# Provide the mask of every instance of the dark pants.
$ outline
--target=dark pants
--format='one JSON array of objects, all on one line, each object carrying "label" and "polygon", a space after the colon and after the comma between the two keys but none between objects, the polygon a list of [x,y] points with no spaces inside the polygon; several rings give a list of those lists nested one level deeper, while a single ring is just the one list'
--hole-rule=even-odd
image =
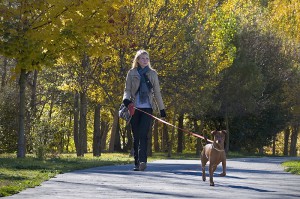
[{"label": "dark pants", "polygon": [[[135,110],[135,112],[131,120],[131,124],[133,135],[133,141],[135,165],[139,165],[140,162],[147,162],[147,154],[148,136],[148,132],[149,132],[152,119],[149,115],[138,110]],[[140,109],[150,114],[154,111],[150,108],[142,108]]]}]

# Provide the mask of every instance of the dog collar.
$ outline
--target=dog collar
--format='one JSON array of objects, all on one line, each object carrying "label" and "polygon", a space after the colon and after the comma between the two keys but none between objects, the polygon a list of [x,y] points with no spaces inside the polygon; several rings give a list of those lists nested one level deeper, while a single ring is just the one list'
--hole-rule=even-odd
[{"label": "dog collar", "polygon": [[212,144],[212,148],[220,152],[223,152],[225,150],[223,149],[221,150],[216,148],[214,145],[215,144]]}]

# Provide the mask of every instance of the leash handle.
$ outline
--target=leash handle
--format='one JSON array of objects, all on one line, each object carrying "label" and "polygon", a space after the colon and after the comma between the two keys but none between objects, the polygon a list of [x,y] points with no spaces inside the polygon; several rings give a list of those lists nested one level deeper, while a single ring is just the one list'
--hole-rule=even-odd
[{"label": "leash handle", "polygon": [[[138,108],[134,107],[137,110],[146,114],[159,121],[163,123],[178,129],[182,131],[190,134],[196,137],[203,139],[206,139],[202,136],[197,134],[184,129],[178,127],[172,124],[167,122],[164,120],[157,117],[142,110]],[[207,141],[212,143],[213,141],[209,139],[207,139]]]}]

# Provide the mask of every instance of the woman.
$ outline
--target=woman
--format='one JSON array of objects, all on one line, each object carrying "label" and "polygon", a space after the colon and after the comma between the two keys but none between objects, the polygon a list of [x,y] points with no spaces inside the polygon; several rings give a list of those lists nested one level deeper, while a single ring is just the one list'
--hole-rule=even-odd
[{"label": "woman", "polygon": [[[165,108],[161,95],[159,82],[157,72],[151,68],[149,56],[148,52],[144,50],[139,50],[136,54],[133,61],[132,68],[128,71],[126,79],[125,89],[123,98],[123,102],[126,107],[128,107],[129,111],[132,116],[132,118],[130,122],[133,134],[134,143],[134,156],[135,164],[134,171],[144,171],[147,166],[147,150],[148,138],[147,136],[151,126],[151,117],[147,113],[152,114],[157,108],[156,103],[160,111],[160,117],[166,117]],[[140,110],[135,110],[134,106],[135,107]]]}]

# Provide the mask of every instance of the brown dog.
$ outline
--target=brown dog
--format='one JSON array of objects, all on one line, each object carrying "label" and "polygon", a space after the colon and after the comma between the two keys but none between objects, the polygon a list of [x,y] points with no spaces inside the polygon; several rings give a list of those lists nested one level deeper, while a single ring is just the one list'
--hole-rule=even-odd
[{"label": "brown dog", "polygon": [[221,130],[223,131],[212,131],[211,133],[214,137],[213,143],[205,145],[202,152],[201,156],[202,172],[202,178],[204,182],[206,179],[205,170],[205,166],[208,161],[210,161],[209,166],[210,186],[214,186],[213,178],[213,174],[216,169],[218,164],[222,161],[222,165],[223,171],[220,175],[221,176],[225,176],[226,174],[226,154],[224,148],[224,143],[226,135],[226,130]]}]

